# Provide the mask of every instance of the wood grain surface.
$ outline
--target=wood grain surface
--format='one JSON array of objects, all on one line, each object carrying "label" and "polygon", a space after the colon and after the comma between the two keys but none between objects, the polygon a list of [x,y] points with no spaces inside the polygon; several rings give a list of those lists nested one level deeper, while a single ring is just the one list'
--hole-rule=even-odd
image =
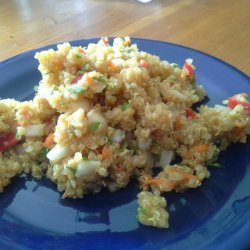
[{"label": "wood grain surface", "polygon": [[12,0],[0,0],[0,61],[24,51],[50,44],[79,39],[106,36],[126,36],[139,37],[167,41],[188,46],[206,52],[222,59],[233,65],[249,75],[250,71],[250,0],[153,0],[147,4],[134,0]]}]

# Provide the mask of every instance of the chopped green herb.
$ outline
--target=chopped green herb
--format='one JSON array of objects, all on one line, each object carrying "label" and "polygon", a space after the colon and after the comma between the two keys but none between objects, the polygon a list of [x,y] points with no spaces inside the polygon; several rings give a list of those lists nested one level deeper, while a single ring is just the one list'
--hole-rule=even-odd
[{"label": "chopped green herb", "polygon": [[37,92],[38,92],[38,85],[35,85],[34,87],[34,91]]},{"label": "chopped green herb", "polygon": [[85,64],[84,64],[80,70],[79,70],[77,74],[82,74],[86,72],[86,71],[90,69],[90,67],[88,63],[87,63]]},{"label": "chopped green herb", "polygon": [[51,89],[51,93],[52,95],[55,91],[59,91],[59,88],[57,86],[53,86],[52,91]]},{"label": "chopped green herb", "polygon": [[68,166],[67,164],[66,167],[67,168],[71,171],[73,171],[71,172],[75,175],[76,174],[76,170],[78,169]]},{"label": "chopped green herb", "polygon": [[220,168],[224,166],[217,162],[214,163],[212,163],[207,166],[215,168]]},{"label": "chopped green herb", "polygon": [[177,79],[176,76],[172,75],[168,77],[169,80],[174,81]]},{"label": "chopped green herb", "polygon": [[16,140],[20,140],[21,139],[21,135],[17,132],[19,131],[17,131],[15,136]]},{"label": "chopped green herb", "polygon": [[179,65],[175,63],[171,63],[170,65],[175,68],[179,68]]},{"label": "chopped green herb", "polygon": [[128,150],[128,143],[125,141],[120,149],[120,152],[125,152],[123,151]]},{"label": "chopped green herb", "polygon": [[78,59],[82,59],[82,55],[76,54],[75,53],[75,57]]},{"label": "chopped green herb", "polygon": [[101,75],[102,76],[99,76],[93,77],[93,79],[99,82],[105,83],[106,82],[106,78],[105,77]]},{"label": "chopped green herb", "polygon": [[210,166],[210,164],[214,164],[218,159],[218,156],[220,152],[220,149],[216,147],[213,152],[213,156],[212,159],[207,162],[207,165]]},{"label": "chopped green herb", "polygon": [[38,156],[38,161],[42,161],[46,159],[47,154],[49,150],[45,148],[43,148],[40,152]]},{"label": "chopped green herb", "polygon": [[130,107],[130,104],[127,102],[126,102],[122,104],[121,107],[122,110],[125,110]]},{"label": "chopped green herb", "polygon": [[78,94],[84,92],[84,89],[82,87],[78,86],[74,86],[67,89],[70,93],[72,93]]},{"label": "chopped green herb", "polygon": [[132,50],[131,47],[125,47],[124,46],[123,51],[127,53],[131,53]]},{"label": "chopped green herb", "polygon": [[93,132],[97,130],[100,125],[100,122],[93,122],[92,124],[91,122],[90,128],[91,132]]}]

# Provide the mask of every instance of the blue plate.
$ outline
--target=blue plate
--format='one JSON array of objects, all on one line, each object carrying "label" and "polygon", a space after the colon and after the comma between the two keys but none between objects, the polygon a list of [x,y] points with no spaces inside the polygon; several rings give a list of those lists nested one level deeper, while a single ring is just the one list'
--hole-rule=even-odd
[{"label": "blue plate", "polygon": [[[90,195],[82,199],[73,200],[69,199],[61,200],[60,195],[56,190],[55,184],[45,179],[38,181],[26,176],[15,177],[12,182],[0,196],[0,249],[104,249],[138,249],[142,250],[161,249],[245,249],[250,246],[250,139],[246,144],[236,144],[229,147],[220,157],[223,168],[211,170],[212,175],[210,179],[206,180],[200,188],[182,193],[172,193],[166,194],[170,216],[170,228],[162,230],[140,225],[136,220],[136,195],[138,191],[137,183],[133,182],[126,188],[115,193],[110,193],[104,190],[96,195]],[[193,58],[197,69],[197,80],[206,87],[209,98],[208,105],[213,105],[236,93],[246,92],[250,93],[249,77],[230,65],[218,59],[193,49],[173,44],[151,40],[133,39],[140,49],[158,55],[162,58],[182,65],[186,58]],[[52,45],[16,56],[0,63],[0,98],[12,97],[21,100],[33,97],[33,86],[39,83],[40,75],[37,69],[38,64],[34,57],[34,52],[56,46]],[[73,41],[71,45],[86,45],[91,42],[96,42],[97,39]]]}]

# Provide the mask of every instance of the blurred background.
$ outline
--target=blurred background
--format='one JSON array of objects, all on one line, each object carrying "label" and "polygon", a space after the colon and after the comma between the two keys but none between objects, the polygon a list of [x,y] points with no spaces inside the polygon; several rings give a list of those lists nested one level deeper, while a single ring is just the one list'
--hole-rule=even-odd
[{"label": "blurred background", "polygon": [[0,0],[0,61],[24,51],[50,44],[79,39],[106,36],[126,36],[146,38],[166,41],[183,45],[198,49],[220,58],[230,63],[249,75],[250,71],[250,0],[143,0],[22,0]]}]

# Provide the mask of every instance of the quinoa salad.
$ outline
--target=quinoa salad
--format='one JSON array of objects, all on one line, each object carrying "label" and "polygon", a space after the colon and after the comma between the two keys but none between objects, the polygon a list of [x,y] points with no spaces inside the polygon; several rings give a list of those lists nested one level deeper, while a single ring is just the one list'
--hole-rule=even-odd
[{"label": "quinoa salad", "polygon": [[38,179],[47,177],[56,184],[58,191],[62,193],[62,198],[81,198],[90,193],[98,193],[103,187],[113,192],[125,187],[131,179],[137,179],[139,187],[137,219],[141,224],[162,228],[169,227],[169,216],[166,198],[169,191],[182,192],[191,188],[198,188],[206,178],[210,177],[209,167],[220,167],[217,161],[220,151],[224,150],[232,143],[245,143],[249,132],[249,118],[250,104],[247,98],[247,93],[236,93],[221,104],[210,107],[204,105],[194,108],[194,104],[200,103],[207,96],[204,88],[196,82],[195,69],[192,59],[187,59],[181,66],[162,60],[157,56],[138,50],[137,45],[132,43],[129,37],[115,38],[112,46],[106,36],[96,44],[92,43],[85,47],[73,47],[68,43],[58,45],[56,50],[51,49],[36,53],[35,57],[39,62],[38,68],[42,75],[40,83],[34,88],[36,93],[33,100],[20,102],[12,99],[0,99],[0,193],[11,181],[12,177],[24,173],[29,174]]}]

